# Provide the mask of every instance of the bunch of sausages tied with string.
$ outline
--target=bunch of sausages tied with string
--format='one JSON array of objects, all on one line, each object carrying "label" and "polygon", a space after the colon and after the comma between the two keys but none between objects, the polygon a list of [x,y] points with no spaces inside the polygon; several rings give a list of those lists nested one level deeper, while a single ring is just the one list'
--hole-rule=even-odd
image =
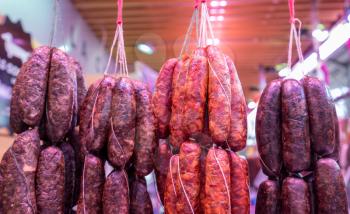
[{"label": "bunch of sausages tied with string", "polygon": [[[348,213],[347,199],[344,181],[339,164],[339,131],[337,114],[333,100],[324,82],[315,77],[309,76],[303,74],[297,75],[292,74],[284,79],[277,79],[268,84],[263,91],[258,106],[256,118],[256,138],[263,171],[269,179],[260,184],[257,196],[256,214],[299,213],[305,214],[312,213],[318,213],[329,214],[333,213],[344,214]],[[296,33],[294,22],[299,20],[294,18],[294,0],[289,0],[291,15],[291,41],[295,36],[300,60],[302,56],[300,45],[300,34]],[[289,60],[288,64],[291,69],[291,42],[290,45]]]},{"label": "bunch of sausages tied with string", "polygon": [[86,93],[86,89],[81,67],[75,59],[59,49],[47,46],[42,46],[35,49],[27,61],[22,65],[13,88],[10,115],[10,124],[14,132],[18,134],[12,146],[6,151],[0,164],[0,213],[69,213],[74,203],[77,199],[77,191],[74,191],[79,183],[76,182],[76,163],[75,154],[77,153],[74,135],[76,126],[80,123],[78,113],[81,108]]},{"label": "bunch of sausages tied with string", "polygon": [[[180,57],[167,60],[162,67],[157,80],[152,102],[154,111],[157,121],[157,135],[160,139],[155,160],[158,189],[161,199],[164,204],[166,213],[249,213],[248,161],[236,154],[246,146],[247,131],[246,104],[241,84],[233,61],[216,46],[206,44],[206,37],[203,41],[189,54],[180,54]],[[210,31],[210,27],[205,0],[201,4],[201,32],[203,27]],[[199,11],[198,4],[193,15],[196,16]]]}]

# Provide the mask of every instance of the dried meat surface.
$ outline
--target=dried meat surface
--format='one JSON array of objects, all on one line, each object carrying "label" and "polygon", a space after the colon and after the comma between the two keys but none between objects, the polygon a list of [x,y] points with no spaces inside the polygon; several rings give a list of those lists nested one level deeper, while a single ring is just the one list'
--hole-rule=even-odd
[{"label": "dried meat surface", "polygon": [[277,181],[270,180],[266,180],[260,184],[257,195],[256,210],[256,214],[279,214],[279,207],[280,209],[279,201],[280,193],[279,186]]},{"label": "dried meat surface", "polygon": [[164,205],[165,213],[170,214],[177,214],[176,208],[176,204],[178,199],[178,194],[176,190],[176,184],[178,181],[178,171],[179,155],[174,155],[170,160],[168,174],[167,174],[165,190],[164,199]]},{"label": "dried meat surface", "polygon": [[41,151],[38,163],[38,168],[36,176],[36,195],[38,210],[39,213],[48,213],[46,214],[55,213],[64,213],[65,179],[65,165],[63,153],[58,147],[50,146]]},{"label": "dried meat surface", "polygon": [[153,212],[151,200],[148,192],[147,191],[147,186],[145,178],[141,177],[143,178],[137,178],[131,183],[130,188],[130,214],[152,214]]},{"label": "dried meat surface", "polygon": [[35,191],[35,178],[40,150],[40,142],[38,130],[36,127],[35,129],[29,130],[22,133],[17,136],[13,144],[5,153],[0,164],[0,195],[2,208],[1,213],[22,214],[22,213],[31,214],[37,213],[37,209]]},{"label": "dried meat surface", "polygon": [[309,191],[307,183],[303,180],[298,178],[288,177],[283,181],[282,188],[282,213],[285,214],[308,214],[311,212],[310,203],[310,198]]}]

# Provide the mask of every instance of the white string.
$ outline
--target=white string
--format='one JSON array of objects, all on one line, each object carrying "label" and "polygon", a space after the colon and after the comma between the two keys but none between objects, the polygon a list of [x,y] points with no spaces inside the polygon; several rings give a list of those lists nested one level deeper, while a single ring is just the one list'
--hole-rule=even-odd
[{"label": "white string", "polygon": [[192,213],[194,214],[194,211],[189,199],[183,184],[182,182],[180,170],[180,162],[178,157],[178,174],[180,183],[184,194],[188,204],[190,208]]},{"label": "white string", "polygon": [[[303,66],[304,59],[302,50],[301,45],[301,29],[302,23],[299,19],[295,18],[292,21],[290,31],[289,43],[288,48],[288,67],[291,71],[292,65],[292,57],[293,39],[294,39],[296,44],[297,52],[300,63],[302,66],[302,72],[305,76],[305,70]],[[295,25],[295,22],[298,22],[298,31]]]},{"label": "white string", "polygon": [[172,168],[172,159],[177,155],[173,155],[170,159],[170,164],[169,162],[170,165],[169,166],[170,174],[172,182],[173,189],[175,196],[177,196],[176,191],[176,190],[173,177]]},{"label": "white string", "polygon": [[116,28],[116,30],[114,36],[114,37],[111,48],[110,47],[110,52],[108,62],[104,71],[104,73],[105,75],[109,73],[108,72],[109,69],[112,56],[114,47],[117,40],[118,33]]},{"label": "white string", "polygon": [[117,29],[118,37],[117,46],[116,57],[115,64],[116,62],[115,69],[115,73],[119,72],[122,76],[128,76],[128,72],[126,56],[125,49],[124,41],[123,30],[122,24],[118,24]]},{"label": "white string", "polygon": [[189,43],[189,39],[192,34],[193,25],[193,22],[197,21],[195,19],[197,15],[196,16],[197,12],[197,10],[196,8],[192,16],[191,21],[186,33],[183,45],[178,58],[180,59],[185,51],[186,52],[187,52],[187,48]]}]

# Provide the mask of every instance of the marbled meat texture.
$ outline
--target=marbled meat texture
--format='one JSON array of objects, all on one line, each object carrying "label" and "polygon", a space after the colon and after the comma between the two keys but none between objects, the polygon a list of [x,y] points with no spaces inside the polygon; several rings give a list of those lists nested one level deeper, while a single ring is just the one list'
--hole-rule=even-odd
[{"label": "marbled meat texture", "polygon": [[147,185],[146,181],[144,177],[141,177],[137,178],[131,183],[130,188],[130,199],[131,197],[130,204],[130,214],[152,214],[153,210],[151,200],[148,192],[147,191]]},{"label": "marbled meat texture", "polygon": [[260,184],[257,195],[256,208],[256,214],[279,214],[280,204],[280,193],[278,181],[270,180],[266,180]]},{"label": "marbled meat texture", "polygon": [[285,214],[310,214],[311,212],[310,194],[307,183],[302,179],[290,177],[288,177],[284,179],[282,186],[282,213]]}]

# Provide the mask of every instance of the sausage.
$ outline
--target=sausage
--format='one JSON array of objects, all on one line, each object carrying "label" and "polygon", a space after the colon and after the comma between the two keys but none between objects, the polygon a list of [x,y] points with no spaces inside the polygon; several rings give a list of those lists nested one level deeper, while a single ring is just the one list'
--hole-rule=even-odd
[{"label": "sausage", "polygon": [[129,212],[129,192],[128,179],[126,174],[124,170],[117,170],[109,174],[104,185],[103,190],[103,213],[106,214],[112,214],[116,213],[121,214],[128,214]]},{"label": "sausage", "polygon": [[282,188],[282,213],[285,214],[309,214],[311,210],[310,207],[310,199],[308,187],[307,183],[303,180],[298,178],[288,177],[283,181]]},{"label": "sausage", "polygon": [[255,127],[257,144],[260,156],[264,166],[267,168],[268,174],[271,174],[275,176],[279,176],[282,166],[282,124],[281,117],[282,119],[281,100],[281,93],[282,79],[272,81],[267,85],[262,93],[257,110]]},{"label": "sausage", "polygon": [[35,177],[40,150],[40,140],[38,130],[39,129],[36,128],[26,131],[18,135],[17,136],[13,144],[5,153],[0,164],[0,203],[2,206],[2,213],[11,213],[15,214],[26,213],[37,213],[35,190]]},{"label": "sausage", "polygon": [[230,169],[231,187],[230,185],[231,213],[234,214],[249,214],[250,210],[249,184],[248,168],[248,164],[246,160],[240,157],[234,152],[228,152],[230,161]]},{"label": "sausage", "polygon": [[181,144],[179,156],[178,171],[178,178],[179,182],[176,183],[176,188],[178,193],[176,207],[177,213],[198,213],[200,205],[200,200],[199,196],[200,190],[200,162],[201,148],[197,143],[186,141]]},{"label": "sausage", "polygon": [[130,192],[131,199],[130,206],[130,214],[152,214],[153,212],[151,200],[149,195],[147,191],[147,186],[146,181],[144,177],[140,177],[142,178],[137,178],[131,183]]},{"label": "sausage", "polygon": [[200,163],[200,197],[199,195],[200,201],[200,209],[199,213],[204,213],[205,201],[205,184],[206,174],[205,170],[206,166],[206,159],[208,152],[208,150],[207,149],[203,149],[201,150]]},{"label": "sausage", "polygon": [[111,114],[109,134],[108,147],[108,158],[112,165],[116,167],[124,167],[132,155],[135,143],[136,107],[135,91],[131,80],[125,77],[123,77],[118,79],[113,90]]},{"label": "sausage", "polygon": [[154,156],[155,170],[157,186],[157,189],[161,200],[164,205],[164,197],[166,181],[167,173],[169,169],[169,165],[170,159],[172,154],[169,146],[166,140],[161,139],[159,143],[158,147]]},{"label": "sausage", "polygon": [[331,158],[338,162],[339,163],[339,155],[340,144],[339,127],[339,123],[335,106],[336,105],[332,104],[332,108],[333,114],[332,113],[334,125],[334,140],[333,138],[334,144],[334,149],[332,153],[328,155],[324,156],[330,158]]},{"label": "sausage", "polygon": [[95,108],[97,97],[99,93],[99,88],[102,81],[102,79],[99,79],[90,86],[87,92],[86,96],[83,101],[79,115],[80,120],[79,123],[79,132],[80,142],[79,140],[81,152],[79,156],[84,163],[84,157],[88,152],[86,147],[88,142],[92,141],[94,136],[94,130],[91,125],[92,121],[92,113]]},{"label": "sausage", "polygon": [[50,58],[51,54],[51,48],[47,46],[42,46],[35,49],[32,54],[28,61],[23,65],[17,77],[16,82],[14,86],[14,91],[15,93],[11,101],[11,111],[10,116],[11,124],[15,132],[19,133],[19,132],[23,131],[23,124],[19,123],[21,121],[31,127],[38,126],[42,118],[44,111],[47,86],[49,69]]},{"label": "sausage", "polygon": [[64,138],[68,131],[70,131],[75,112],[74,111],[74,107],[76,95],[76,74],[70,69],[68,56],[62,51],[58,49],[54,48],[52,51],[52,55],[50,63],[48,90],[47,100],[46,107],[46,131],[47,135],[51,142],[55,143],[60,141]]},{"label": "sausage", "polygon": [[310,143],[309,132],[309,125],[307,107],[306,100],[303,88],[301,84],[296,80],[288,79],[282,82],[282,127],[283,149],[282,156],[283,154],[283,162],[287,170],[291,172],[297,172],[305,170],[310,167],[311,157]]},{"label": "sausage", "polygon": [[257,195],[256,208],[256,214],[277,214],[281,212],[279,212],[280,206],[279,202],[280,192],[278,182],[273,180],[266,180],[260,184]]},{"label": "sausage", "polygon": [[315,191],[317,203],[317,212],[323,214],[333,213],[342,214],[348,213],[348,208],[346,192],[344,180],[339,166],[334,159],[327,158],[317,160],[315,172]]},{"label": "sausage", "polygon": [[221,145],[228,139],[229,135],[231,119],[231,85],[230,74],[229,69],[226,62],[225,57],[217,47],[213,46],[207,46],[207,54],[209,65],[209,76],[208,97],[209,119],[209,128],[210,134],[214,143]]},{"label": "sausage", "polygon": [[225,150],[221,149],[211,148],[208,153],[206,160],[206,164],[205,193],[205,200],[204,213],[212,214],[223,213],[231,213],[230,190],[231,183],[230,176],[230,163],[228,155]]},{"label": "sausage", "polygon": [[74,194],[76,182],[76,177],[75,179],[76,171],[76,165],[75,152],[73,148],[69,143],[63,142],[60,146],[60,148],[64,156],[64,167],[65,165],[64,172],[65,181],[64,184],[64,214],[68,214],[72,213],[72,209],[75,204],[74,203]]},{"label": "sausage", "polygon": [[104,169],[102,161],[98,158],[93,155],[89,154],[85,156],[85,159],[83,169],[83,175],[81,181],[80,194],[77,209],[77,214],[84,214],[88,213],[95,214],[102,213],[102,199],[104,180],[105,182],[104,175]]},{"label": "sausage", "polygon": [[155,122],[155,118],[152,110],[151,101],[152,96],[150,91],[147,89],[146,85],[140,82],[134,81],[134,85],[136,101],[136,134],[134,152],[135,159],[134,161],[136,173],[139,177],[147,176],[153,170],[154,166],[153,158],[155,151],[156,146],[155,129],[156,131]]},{"label": "sausage", "polygon": [[231,149],[235,151],[239,151],[245,148],[247,139],[247,109],[246,102],[241,83],[236,69],[233,61],[227,56],[225,56],[226,61],[229,69],[230,74],[231,88],[231,111],[230,130],[227,141]]},{"label": "sausage", "polygon": [[208,78],[208,64],[206,56],[206,52],[204,48],[197,48],[194,52],[189,64],[188,72],[185,84],[185,96],[184,94],[185,104],[184,111],[183,122],[185,129],[186,134],[189,136],[195,135],[203,131],[205,111],[206,101],[207,96]]},{"label": "sausage", "polygon": [[36,195],[38,210],[39,213],[64,213],[65,179],[65,165],[63,152],[59,148],[52,146],[50,146],[41,151],[38,163],[38,170],[36,176]]},{"label": "sausage", "polygon": [[158,135],[160,138],[164,139],[168,137],[170,131],[169,129],[169,125],[171,114],[171,109],[172,103],[171,99],[172,95],[172,89],[173,75],[174,69],[177,63],[177,58],[171,58],[166,61],[161,68],[156,82],[155,91],[153,95],[152,101],[152,105],[156,119],[157,119]]},{"label": "sausage", "polygon": [[185,93],[185,87],[187,73],[190,60],[188,56],[184,56],[180,61],[178,61],[173,73],[172,90],[172,109],[170,123],[170,133],[171,131],[170,141],[171,145],[177,150],[178,150],[182,142],[184,142],[186,136],[184,131],[183,122],[184,118],[183,117]]},{"label": "sausage", "polygon": [[76,61],[73,57],[69,57],[69,59],[71,67],[72,70],[75,71],[77,80],[77,103],[79,111],[80,111],[83,101],[86,95],[87,91],[83,74],[82,69],[80,63]]},{"label": "sausage", "polygon": [[326,87],[317,77],[305,76],[302,81],[305,92],[308,109],[309,120],[310,126],[310,134],[311,146],[314,152],[321,156],[327,155],[333,152],[335,146],[334,143],[334,134],[333,107],[333,100],[329,92],[328,93]]},{"label": "sausage", "polygon": [[177,214],[176,208],[176,204],[178,200],[178,194],[176,188],[176,187],[178,180],[178,173],[179,155],[173,155],[170,160],[168,174],[167,174],[165,190],[164,199],[164,205],[165,213],[170,214]]},{"label": "sausage", "polygon": [[112,106],[111,108],[112,100],[112,92],[115,85],[115,81],[114,77],[106,75],[101,82],[99,88],[98,95],[96,99],[96,103],[92,111],[91,121],[89,125],[92,132],[91,138],[86,142],[86,147],[88,151],[92,151],[99,152],[105,145],[107,141],[109,126],[109,121],[110,112],[112,112]]}]

